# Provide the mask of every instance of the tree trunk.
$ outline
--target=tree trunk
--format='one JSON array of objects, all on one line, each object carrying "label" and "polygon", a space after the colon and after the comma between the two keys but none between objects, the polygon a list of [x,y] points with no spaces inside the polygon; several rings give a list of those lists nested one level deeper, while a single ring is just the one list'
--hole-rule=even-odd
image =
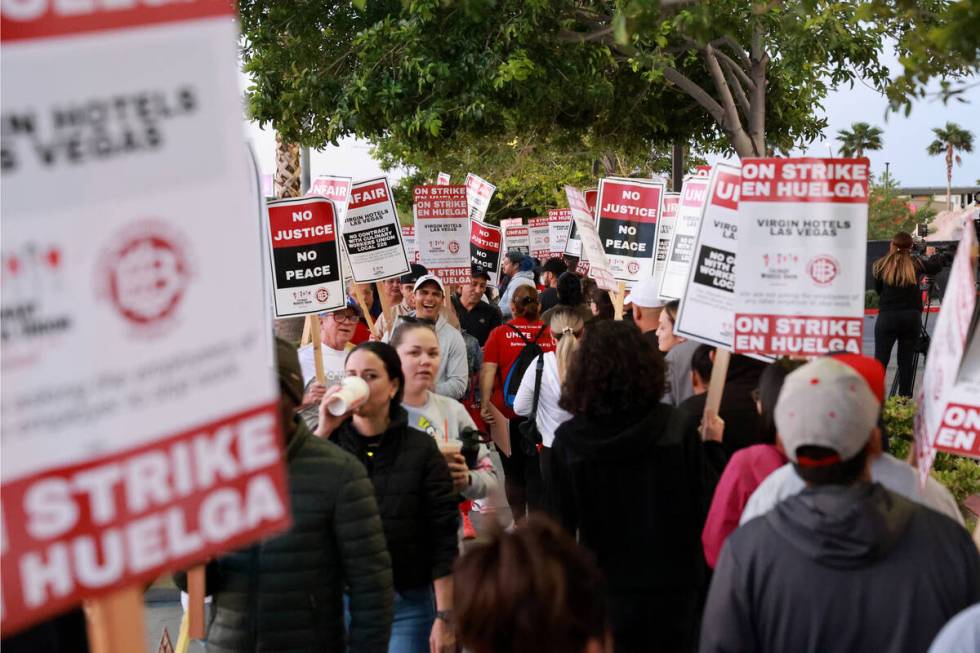
[{"label": "tree trunk", "polygon": [[[276,168],[274,178],[275,193],[278,198],[301,197],[301,166],[300,149],[297,143],[285,143],[277,132],[276,137]],[[296,317],[275,320],[274,328],[276,335],[290,342],[297,343],[301,340],[304,324],[306,317]]]},{"label": "tree trunk", "polygon": [[947,170],[947,196],[946,209],[951,211],[951,181],[953,165],[953,148],[952,144],[947,144],[946,160]]}]

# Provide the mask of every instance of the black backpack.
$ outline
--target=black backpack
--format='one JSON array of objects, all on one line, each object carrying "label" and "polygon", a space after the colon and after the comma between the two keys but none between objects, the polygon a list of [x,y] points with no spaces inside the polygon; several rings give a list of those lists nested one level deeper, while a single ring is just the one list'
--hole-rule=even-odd
[{"label": "black backpack", "polygon": [[526,343],[504,379],[503,391],[505,403],[508,407],[512,408],[524,374],[536,357],[544,355],[541,347],[537,344],[539,339],[547,327],[543,325],[533,340],[528,340],[521,331],[511,324],[505,325],[513,330]]}]

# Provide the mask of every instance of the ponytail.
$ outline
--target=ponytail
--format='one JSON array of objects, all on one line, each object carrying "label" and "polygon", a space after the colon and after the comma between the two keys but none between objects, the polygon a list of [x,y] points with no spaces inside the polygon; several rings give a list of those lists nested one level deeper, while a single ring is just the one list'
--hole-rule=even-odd
[{"label": "ponytail", "polygon": [[918,277],[918,271],[914,260],[911,254],[911,250],[913,242],[911,235],[905,232],[899,232],[892,239],[888,253],[873,264],[872,271],[875,278],[890,286],[903,287],[916,285]]},{"label": "ponytail", "polygon": [[583,320],[580,314],[575,310],[563,307],[556,310],[551,317],[550,326],[553,336],[557,341],[555,354],[557,362],[559,381],[563,383],[573,355],[578,348],[578,338],[576,334],[580,334],[584,326]]}]

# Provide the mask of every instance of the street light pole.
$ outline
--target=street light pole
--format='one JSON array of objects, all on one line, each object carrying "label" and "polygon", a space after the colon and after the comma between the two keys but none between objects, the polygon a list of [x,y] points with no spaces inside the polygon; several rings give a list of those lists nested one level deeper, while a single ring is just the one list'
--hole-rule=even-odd
[{"label": "street light pole", "polygon": [[890,162],[885,161],[885,180],[886,184],[888,183],[889,179],[889,174]]}]

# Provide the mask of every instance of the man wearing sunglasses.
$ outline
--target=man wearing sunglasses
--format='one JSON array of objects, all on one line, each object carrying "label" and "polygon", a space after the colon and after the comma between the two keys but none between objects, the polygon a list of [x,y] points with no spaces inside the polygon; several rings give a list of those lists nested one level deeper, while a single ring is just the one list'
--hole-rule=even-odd
[{"label": "man wearing sunglasses", "polygon": [[321,384],[316,381],[313,344],[309,344],[299,349],[298,356],[302,370],[305,389],[299,413],[310,428],[314,431],[317,425],[319,404],[327,388],[339,384],[345,375],[345,361],[357,326],[361,319],[362,313],[356,301],[349,298],[346,306],[338,311],[321,313],[319,317],[321,338],[321,349],[326,384]]}]

